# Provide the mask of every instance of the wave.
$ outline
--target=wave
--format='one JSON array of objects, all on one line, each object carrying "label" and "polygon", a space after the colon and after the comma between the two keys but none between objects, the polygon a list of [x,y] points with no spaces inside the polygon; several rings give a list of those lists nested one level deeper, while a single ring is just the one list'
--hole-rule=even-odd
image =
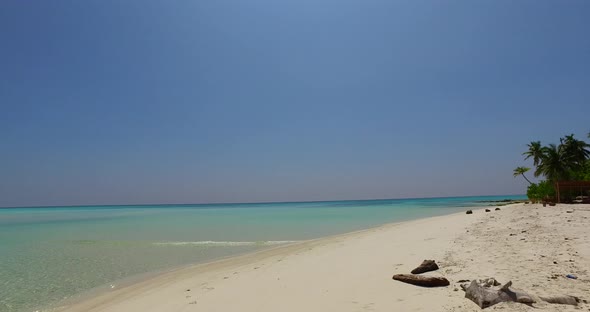
[{"label": "wave", "polygon": [[222,247],[245,246],[263,246],[278,245],[298,242],[299,241],[286,240],[282,241],[245,241],[247,242],[239,241],[188,241],[166,242],[157,242],[153,245],[168,246],[187,246],[185,245],[194,246],[203,246]]}]

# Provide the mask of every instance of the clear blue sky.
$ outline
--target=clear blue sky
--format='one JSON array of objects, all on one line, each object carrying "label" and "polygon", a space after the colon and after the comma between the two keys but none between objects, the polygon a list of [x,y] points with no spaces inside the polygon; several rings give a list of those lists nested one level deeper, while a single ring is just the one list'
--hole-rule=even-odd
[{"label": "clear blue sky", "polygon": [[590,129],[590,1],[279,1],[37,1],[3,0],[0,7],[0,206],[87,204],[178,203],[319,200],[525,193],[525,181],[511,177],[514,166],[527,165],[520,156],[529,141],[557,142],[560,136],[571,133],[583,138]]}]

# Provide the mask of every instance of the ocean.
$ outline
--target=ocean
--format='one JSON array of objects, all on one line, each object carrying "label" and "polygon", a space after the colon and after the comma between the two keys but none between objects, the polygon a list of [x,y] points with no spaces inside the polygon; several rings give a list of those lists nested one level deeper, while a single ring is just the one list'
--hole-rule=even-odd
[{"label": "ocean", "polygon": [[487,206],[492,201],[507,199],[525,199],[525,196],[505,196],[457,197],[441,198],[340,201],[275,203],[172,205],[94,206],[0,208],[0,311],[12,312],[33,311],[57,305],[61,302],[97,288],[116,287],[121,281],[150,272],[157,272],[194,263],[199,263],[299,241],[364,229],[388,223],[454,213],[470,207]]}]

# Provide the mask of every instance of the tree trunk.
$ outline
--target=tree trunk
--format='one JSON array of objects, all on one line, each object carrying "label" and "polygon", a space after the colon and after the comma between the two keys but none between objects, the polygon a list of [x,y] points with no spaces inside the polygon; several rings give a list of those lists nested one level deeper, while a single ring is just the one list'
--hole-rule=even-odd
[{"label": "tree trunk", "polygon": [[524,173],[521,174],[523,177],[528,183],[532,185],[533,184],[524,174]]},{"label": "tree trunk", "polygon": [[559,183],[557,180],[556,185],[557,199],[557,203],[560,203],[560,192]]}]

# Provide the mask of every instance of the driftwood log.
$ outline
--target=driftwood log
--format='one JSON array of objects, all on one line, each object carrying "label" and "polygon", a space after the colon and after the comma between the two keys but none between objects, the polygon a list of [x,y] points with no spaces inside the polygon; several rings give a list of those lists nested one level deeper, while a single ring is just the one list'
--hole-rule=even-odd
[{"label": "driftwood log", "polygon": [[566,296],[558,296],[544,297],[540,297],[540,299],[546,302],[554,304],[563,304],[572,305],[576,306],[580,301],[580,299],[576,297],[572,296],[564,295]]},{"label": "driftwood log", "polygon": [[397,274],[393,276],[394,281],[395,280],[414,285],[425,287],[436,287],[447,286],[451,284],[446,278],[442,277],[435,277],[418,275],[408,274]]},{"label": "driftwood log", "polygon": [[480,284],[474,280],[468,287],[464,287],[465,293],[465,297],[477,304],[482,309],[492,306],[501,302],[507,302],[509,301],[530,304],[534,303],[534,300],[527,294],[523,292],[511,290],[509,287],[513,284],[508,282],[499,289],[493,289]]},{"label": "driftwood log", "polygon": [[[470,284],[463,284],[461,286],[465,292],[465,297],[471,300],[483,309],[494,305],[501,302],[516,302],[531,305],[537,301],[532,296],[525,292],[511,288],[512,282],[510,281],[497,289],[491,287],[500,284],[494,279],[487,279],[478,281],[473,280]],[[576,297],[570,296],[552,296],[550,297],[537,297],[541,300],[553,304],[562,304],[577,305],[580,300]]]},{"label": "driftwood log", "polygon": [[436,260],[424,260],[418,267],[411,271],[412,274],[420,274],[426,272],[438,270],[439,268],[435,261]]}]

